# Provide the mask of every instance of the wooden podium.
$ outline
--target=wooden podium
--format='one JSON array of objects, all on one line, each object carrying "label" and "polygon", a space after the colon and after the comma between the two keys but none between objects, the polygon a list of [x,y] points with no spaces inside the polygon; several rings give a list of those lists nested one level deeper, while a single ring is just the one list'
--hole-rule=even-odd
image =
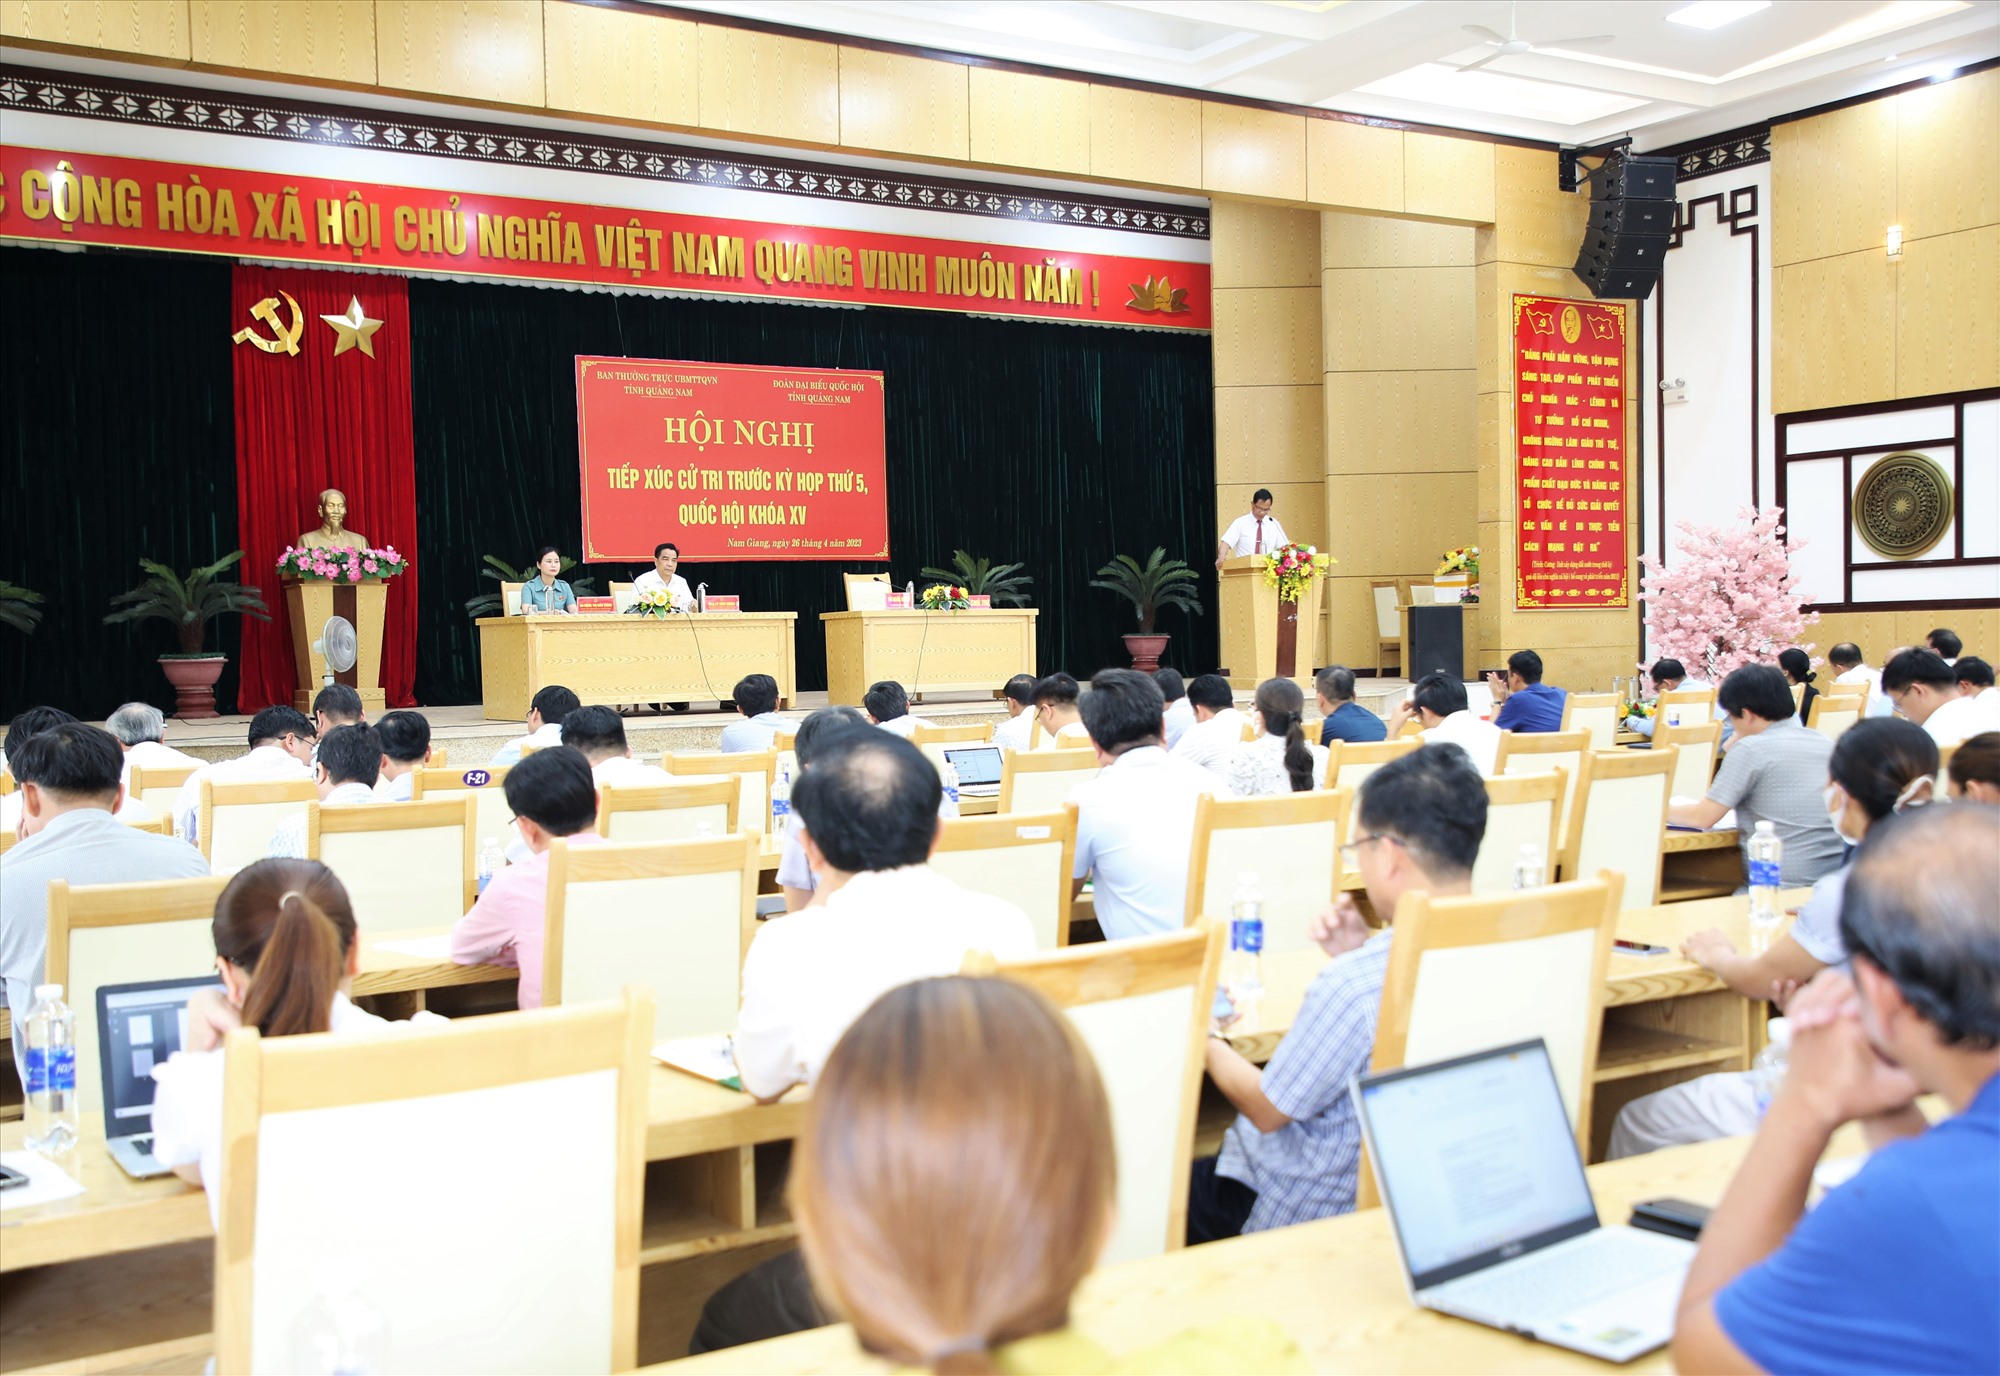
[{"label": "wooden podium", "polygon": [[[1221,606],[1220,649],[1232,688],[1250,690],[1269,677],[1289,677],[1311,692],[1322,578],[1312,579],[1296,604],[1280,602],[1277,590],[1265,581],[1265,556],[1249,555],[1224,560],[1219,579],[1219,598]],[[1281,669],[1288,647],[1290,664]]]},{"label": "wooden podium", "polygon": [[293,706],[310,716],[312,699],[324,685],[329,670],[323,656],[313,649],[330,617],[342,616],[355,626],[358,654],[353,669],[333,673],[333,680],[358,690],[366,717],[371,720],[385,711],[385,697],[381,682],[381,652],[386,604],[386,580],[372,579],[351,583],[283,576],[298,685]]}]

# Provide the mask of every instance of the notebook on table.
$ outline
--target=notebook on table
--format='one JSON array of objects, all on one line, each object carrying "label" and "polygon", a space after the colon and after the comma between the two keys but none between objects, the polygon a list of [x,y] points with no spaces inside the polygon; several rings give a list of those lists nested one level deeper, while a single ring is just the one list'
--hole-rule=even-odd
[{"label": "notebook on table", "polygon": [[971,746],[946,748],[943,753],[957,773],[960,795],[974,797],[997,797],[1001,784],[1003,759],[1000,748],[992,745]]},{"label": "notebook on table", "polygon": [[156,1085],[151,1070],[186,1045],[188,1000],[199,990],[223,987],[216,974],[136,984],[101,986],[97,992],[98,1043],[106,1146],[117,1163],[131,1176],[142,1179],[165,1175],[171,1170],[152,1157],[152,1112]]}]

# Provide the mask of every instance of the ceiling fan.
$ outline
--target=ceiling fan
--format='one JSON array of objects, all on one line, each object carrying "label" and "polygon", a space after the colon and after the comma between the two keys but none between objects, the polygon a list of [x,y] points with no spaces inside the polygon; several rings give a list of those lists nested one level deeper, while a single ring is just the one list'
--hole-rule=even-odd
[{"label": "ceiling fan", "polygon": [[1510,4],[1509,33],[1505,36],[1483,25],[1463,25],[1463,30],[1495,49],[1485,57],[1457,69],[1460,73],[1476,70],[1501,57],[1510,57],[1552,48],[1571,48],[1579,46],[1605,44],[1615,41],[1615,35],[1601,35],[1552,39],[1537,43],[1519,37],[1517,27],[1517,5]]}]

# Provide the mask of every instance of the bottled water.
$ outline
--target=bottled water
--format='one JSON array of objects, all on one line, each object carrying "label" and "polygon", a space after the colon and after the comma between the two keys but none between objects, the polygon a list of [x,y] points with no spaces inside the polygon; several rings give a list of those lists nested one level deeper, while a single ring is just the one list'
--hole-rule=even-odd
[{"label": "bottled water", "polygon": [[62,1002],[62,985],[37,985],[26,1023],[24,1078],[26,1091],[25,1146],[49,1156],[64,1154],[75,1146],[81,1126],[76,1089],[75,1024],[73,1012]]},{"label": "bottled water", "polygon": [[715,839],[716,834],[712,823],[705,819],[697,822],[697,839]]},{"label": "bottled water", "polygon": [[1239,874],[1231,912],[1230,947],[1225,965],[1224,984],[1227,997],[1238,1017],[1236,1029],[1247,1032],[1257,1030],[1258,1008],[1263,991],[1261,976],[1261,954],[1264,942],[1261,894],[1255,872],[1244,872]]},{"label": "bottled water", "polygon": [[1750,920],[1753,931],[1767,931],[1779,924],[1782,919],[1778,896],[1781,880],[1782,843],[1776,835],[1771,821],[1759,820],[1747,847],[1747,864],[1750,899]]},{"label": "bottled water", "polygon": [[944,762],[941,772],[944,796],[952,806],[953,815],[957,815],[957,810],[960,800],[960,782],[954,765],[948,759]]},{"label": "bottled water", "polygon": [[1518,890],[1543,886],[1546,881],[1546,871],[1541,848],[1532,842],[1521,845],[1513,873],[1513,888]]},{"label": "bottled water", "polygon": [[789,768],[781,766],[771,787],[772,836],[782,841],[787,834],[791,820],[791,781]]},{"label": "bottled water", "polygon": [[492,879],[506,864],[504,853],[497,838],[489,837],[484,841],[478,858],[476,871],[478,892],[483,895]]}]

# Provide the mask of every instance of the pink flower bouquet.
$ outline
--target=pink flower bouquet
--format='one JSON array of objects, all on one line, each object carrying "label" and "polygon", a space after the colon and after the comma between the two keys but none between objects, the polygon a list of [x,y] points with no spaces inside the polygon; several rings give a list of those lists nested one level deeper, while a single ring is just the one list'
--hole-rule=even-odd
[{"label": "pink flower bouquet", "polygon": [[385,579],[408,571],[408,561],[392,546],[365,549],[327,548],[318,549],[287,546],[276,563],[279,574],[308,579],[353,583],[369,579]]}]

